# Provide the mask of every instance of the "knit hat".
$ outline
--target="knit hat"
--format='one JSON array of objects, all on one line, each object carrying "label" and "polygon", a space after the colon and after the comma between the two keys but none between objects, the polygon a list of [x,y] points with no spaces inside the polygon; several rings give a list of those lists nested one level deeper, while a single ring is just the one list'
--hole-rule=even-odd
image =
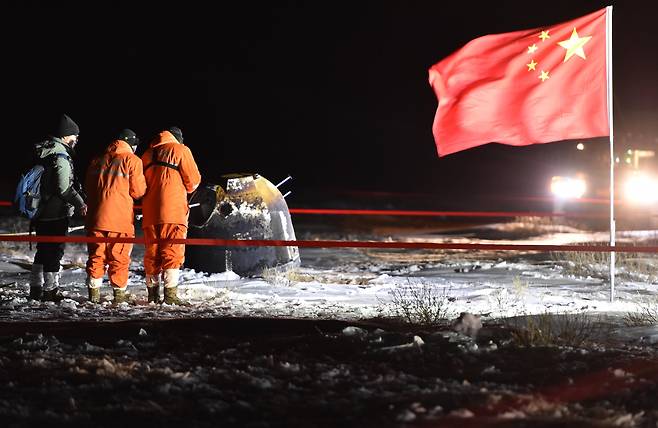
[{"label": "knit hat", "polygon": [[127,128],[122,130],[117,134],[116,139],[125,141],[132,145],[132,141],[138,138],[137,137],[136,133],[132,130]]},{"label": "knit hat", "polygon": [[78,126],[67,114],[63,114],[60,119],[58,124],[55,128],[53,135],[55,137],[60,137],[60,138],[72,135],[79,135],[80,131]]},{"label": "knit hat", "polygon": [[179,143],[183,143],[183,137],[181,129],[175,126],[173,126],[168,129],[168,130],[176,139]]},{"label": "knit hat", "polygon": [[124,141],[130,145],[135,152],[137,146],[139,145],[140,141],[136,134],[133,130],[127,128],[122,130],[117,134],[116,139]]}]

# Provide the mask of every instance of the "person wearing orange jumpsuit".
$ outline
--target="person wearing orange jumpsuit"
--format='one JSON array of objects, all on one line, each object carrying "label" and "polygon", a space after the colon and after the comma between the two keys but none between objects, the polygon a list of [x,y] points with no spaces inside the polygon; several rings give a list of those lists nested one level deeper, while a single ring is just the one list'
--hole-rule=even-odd
[{"label": "person wearing orange jumpsuit", "polygon": [[[88,236],[101,238],[128,237],[135,237],[134,224],[133,200],[141,198],[146,190],[146,186],[141,159],[133,153],[140,141],[131,129],[123,129],[101,156],[93,160],[87,172],[85,183],[85,190],[88,196],[88,214],[86,218],[86,228]],[[94,303],[100,303],[100,291],[106,266],[116,304],[127,300],[126,291],[133,243],[123,243],[95,242],[88,244],[88,258],[86,266],[89,300]]]},{"label": "person wearing orange jumpsuit", "polygon": [[160,284],[164,284],[164,304],[182,304],[177,295],[177,291],[180,269],[184,262],[185,244],[149,243],[149,241],[167,239],[186,239],[189,213],[187,194],[192,192],[200,185],[201,177],[197,165],[189,148],[183,144],[182,131],[177,127],[173,127],[163,131],[151,142],[150,146],[142,156],[147,187],[147,191],[142,202],[143,221],[142,226],[146,243],[144,262],[149,302],[159,303],[160,299],[159,292]]}]

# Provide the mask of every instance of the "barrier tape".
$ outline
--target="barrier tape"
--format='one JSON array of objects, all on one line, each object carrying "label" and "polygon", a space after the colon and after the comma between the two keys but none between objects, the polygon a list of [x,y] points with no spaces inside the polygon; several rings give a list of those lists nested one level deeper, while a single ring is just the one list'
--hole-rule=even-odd
[{"label": "barrier tape", "polygon": [[[548,197],[536,196],[514,197],[504,197],[503,195],[502,199],[513,200],[527,201],[544,202],[554,202],[556,198]],[[570,202],[575,203],[585,204],[608,205],[610,204],[610,200],[605,198],[584,198],[577,198],[579,199],[570,200]],[[622,199],[615,199],[614,202],[615,205],[622,205],[626,203],[626,201]]]},{"label": "barrier tape", "polygon": [[[388,199],[397,198],[431,198],[436,198],[437,194],[430,193],[406,192],[370,191],[344,190],[334,190],[328,189],[327,192],[332,194],[356,196],[361,198],[384,197]],[[528,201],[553,202],[557,199],[555,196],[510,196],[503,194],[496,195],[496,200],[504,199],[507,200]],[[609,205],[609,198],[604,198],[581,197],[569,201],[576,203],[585,203]],[[620,204],[624,203],[623,199],[617,198],[613,203]],[[479,198],[489,195],[479,194],[475,196]]]},{"label": "barrier tape", "polygon": [[0,241],[19,242],[70,243],[96,243],[100,242],[113,243],[156,244],[176,244],[231,247],[261,247],[268,246],[275,247],[288,246],[322,248],[376,248],[399,249],[442,249],[465,250],[497,250],[553,252],[557,251],[580,252],[608,252],[631,253],[658,253],[658,246],[621,246],[599,245],[560,245],[538,244],[476,244],[454,243],[412,242],[339,241],[335,240],[235,240],[196,238],[148,240],[142,237],[131,238],[127,237],[54,236],[0,235]]},{"label": "barrier tape", "polygon": [[[313,215],[358,215],[381,216],[407,216],[430,217],[510,217],[563,217],[586,218],[607,218],[607,213],[585,213],[541,212],[487,211],[436,211],[414,210],[374,210],[352,209],[321,209],[289,208],[290,214]],[[0,206],[10,206],[13,204],[8,201],[0,201]],[[136,206],[136,210],[142,207]]]},{"label": "barrier tape", "polygon": [[315,209],[289,208],[290,214],[316,214],[339,215],[355,215],[410,216],[433,216],[456,217],[578,217],[601,218],[607,218],[607,213],[567,213],[561,212],[557,213],[549,212],[531,212],[497,211],[425,211],[403,210],[367,210],[345,209]]}]

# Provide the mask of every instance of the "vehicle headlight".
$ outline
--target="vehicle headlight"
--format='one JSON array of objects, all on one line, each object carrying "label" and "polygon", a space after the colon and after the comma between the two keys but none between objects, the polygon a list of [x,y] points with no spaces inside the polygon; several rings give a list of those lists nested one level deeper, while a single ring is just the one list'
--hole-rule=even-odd
[{"label": "vehicle headlight", "polygon": [[562,199],[575,199],[580,198],[585,194],[587,186],[585,180],[581,178],[577,178],[560,176],[554,176],[551,180],[550,188],[553,195]]},{"label": "vehicle headlight", "polygon": [[658,181],[654,178],[646,174],[637,173],[627,178],[624,188],[624,198],[633,203],[646,204],[656,202],[658,199]]}]

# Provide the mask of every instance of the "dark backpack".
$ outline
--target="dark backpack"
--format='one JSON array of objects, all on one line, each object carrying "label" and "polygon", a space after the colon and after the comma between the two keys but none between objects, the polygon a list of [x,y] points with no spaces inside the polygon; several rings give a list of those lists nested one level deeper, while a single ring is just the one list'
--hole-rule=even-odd
[{"label": "dark backpack", "polygon": [[58,157],[69,158],[65,153],[57,153],[47,157],[40,162],[36,164],[21,176],[17,185],[13,205],[19,214],[31,220],[35,219],[38,215],[42,206],[41,183],[41,179],[45,170],[44,166],[50,162],[54,163]]}]

